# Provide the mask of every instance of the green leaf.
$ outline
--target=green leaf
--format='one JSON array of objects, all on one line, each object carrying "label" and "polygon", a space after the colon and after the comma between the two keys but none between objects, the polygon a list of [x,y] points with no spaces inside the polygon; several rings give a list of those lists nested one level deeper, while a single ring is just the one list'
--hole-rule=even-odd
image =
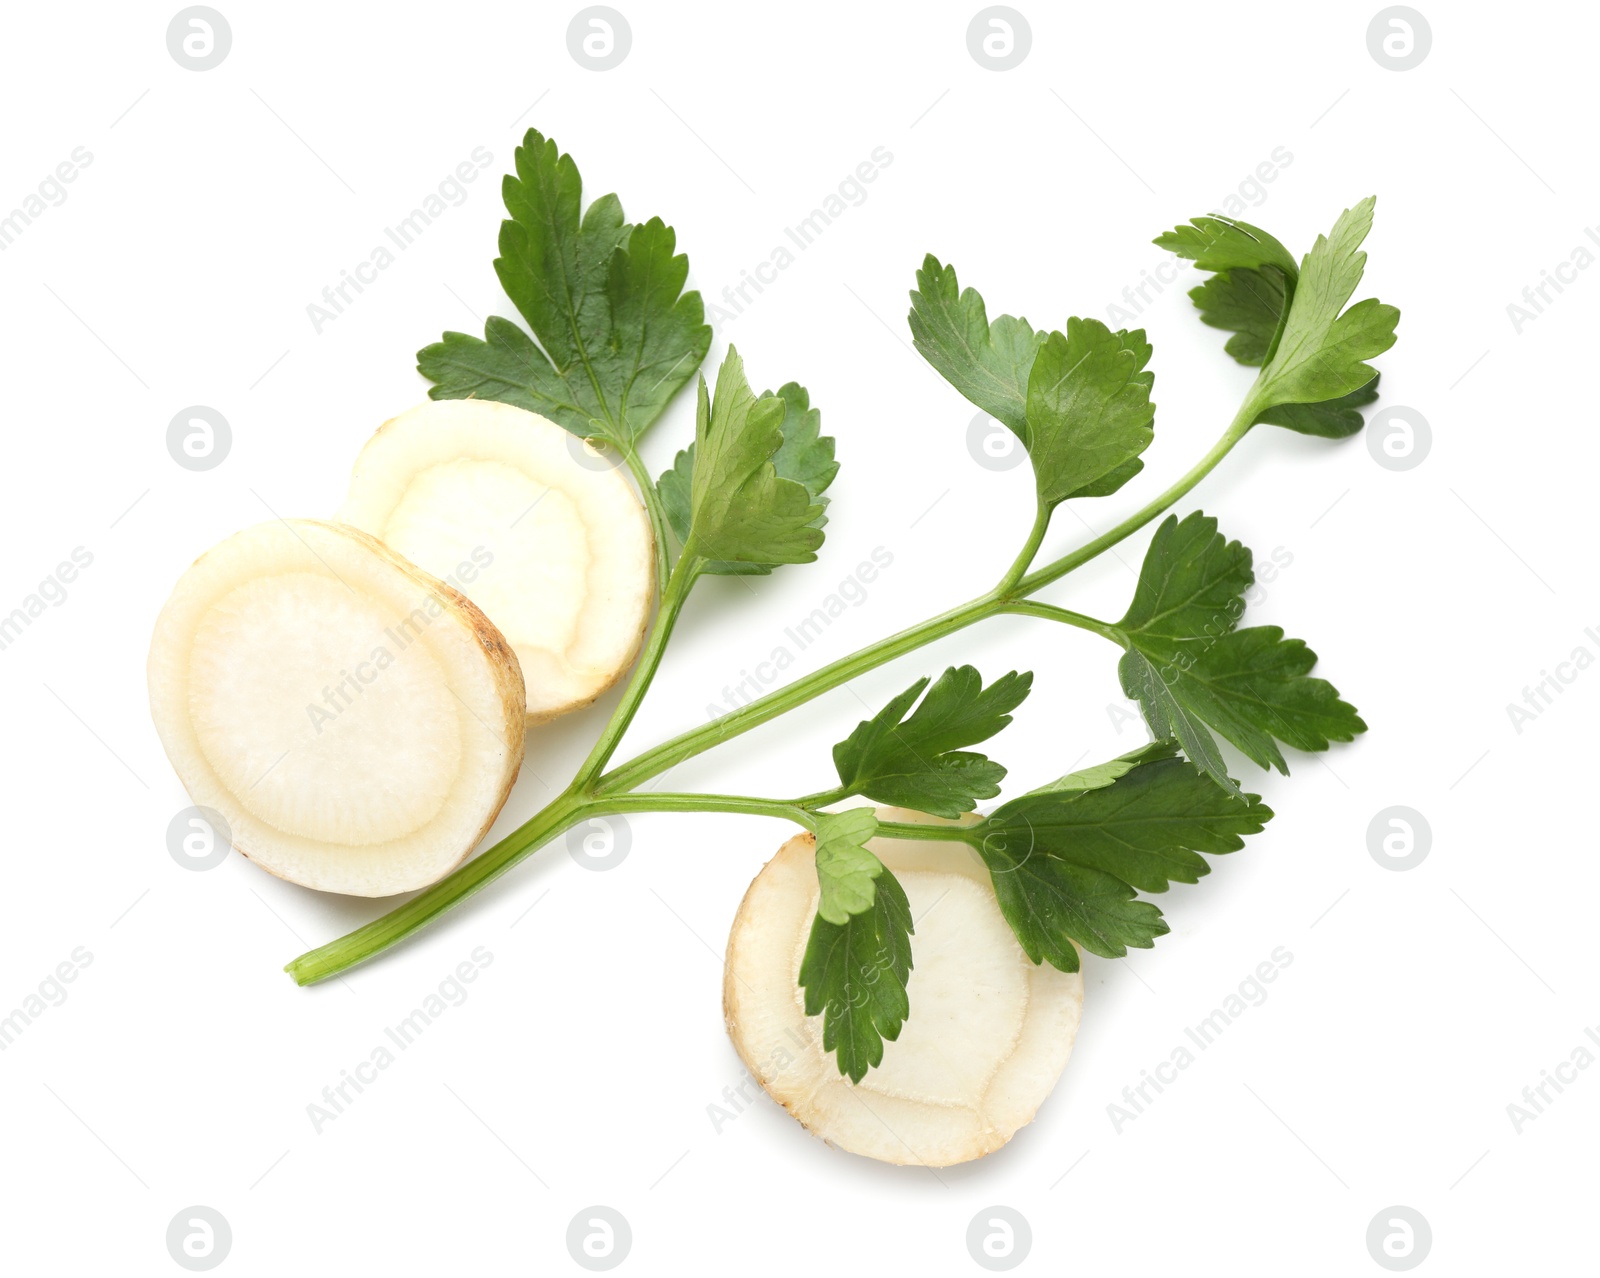
[{"label": "green leaf", "polygon": [[1275,268],[1267,267],[1260,270],[1240,268],[1214,275],[1190,291],[1189,295],[1201,313],[1202,323],[1234,333],[1225,344],[1226,352],[1244,366],[1260,366],[1267,359],[1282,319],[1289,287],[1285,273]]},{"label": "green leaf", "polygon": [[1349,741],[1366,728],[1353,707],[1341,700],[1333,685],[1308,675],[1317,658],[1301,641],[1285,639],[1279,627],[1234,628],[1244,609],[1243,595],[1254,581],[1249,550],[1219,534],[1216,521],[1196,511],[1181,521],[1169,515],[1152,539],[1128,613],[1114,627],[1127,650],[1118,667],[1124,693],[1139,701],[1150,729],[1158,738],[1176,741],[1197,767],[1230,793],[1238,795],[1212,733],[1221,734],[1260,766],[1288,770],[1276,741],[1311,752],[1327,749],[1331,741]]},{"label": "green leaf", "polygon": [[1285,638],[1280,627],[1262,626],[1233,631],[1205,647],[1191,665],[1178,670],[1171,691],[1182,706],[1208,724],[1263,768],[1270,766],[1287,775],[1288,768],[1275,740],[1309,753],[1327,750],[1332,741],[1348,742],[1367,728],[1353,706],[1342,700],[1332,683],[1308,675],[1318,659],[1302,640]]},{"label": "green leaf", "polygon": [[1329,236],[1320,237],[1302,264],[1299,281],[1275,352],[1263,370],[1258,388],[1262,408],[1285,404],[1316,403],[1339,398],[1365,387],[1377,374],[1366,361],[1393,346],[1399,311],[1370,298],[1344,309],[1362,277],[1367,255],[1359,249],[1370,229],[1375,201],[1371,196],[1341,214]]},{"label": "green leaf", "polygon": [[1026,430],[1021,434],[1032,461],[1041,500],[1051,506],[1071,497],[1107,495],[1143,467],[1139,455],[1152,443],[1155,406],[1149,401],[1155,375],[1145,369],[1152,350],[1141,331],[1113,332],[1098,320],[1071,318],[1065,333],[1051,332],[1040,347],[1027,383]]},{"label": "green leaf", "polygon": [[1028,793],[1034,795],[1074,793],[1103,788],[1112,784],[1121,777],[1143,763],[1174,757],[1177,748],[1172,742],[1159,740],[1147,744],[1114,759],[1068,774]]},{"label": "green leaf", "polygon": [[837,925],[817,914],[799,970],[807,1016],[823,1015],[823,1050],[834,1052],[840,1073],[857,1083],[883,1060],[883,1040],[895,1041],[910,1011],[905,985],[912,967],[911,936],[915,930],[907,897],[892,873],[885,869],[876,877],[872,905]]},{"label": "green leaf", "polygon": [[675,251],[675,232],[656,217],[638,226],[626,223],[615,195],[603,196],[582,212],[580,175],[570,155],[561,154],[555,143],[530,128],[515,155],[516,174],[503,179],[503,196],[510,219],[502,223],[495,269],[505,291],[532,331],[533,339],[512,321],[495,316],[486,323],[484,339],[453,331],[418,353],[418,371],[435,383],[429,394],[436,399],[479,397],[508,402],[549,417],[580,437],[600,436],[627,448],[662,412],[671,398],[694,374],[709,349],[711,333],[698,292],[684,292],[688,259]]},{"label": "green leaf", "polygon": [[[986,687],[974,666],[949,667],[930,688],[926,676],[889,702],[879,714],[860,723],[847,739],[834,747],[833,756],[841,783],[853,794],[951,819],[972,810],[979,800],[996,796],[1006,768],[982,755],[962,749],[992,737],[1011,722],[1010,713],[1025,699],[1031,687],[1032,673],[1008,673]],[[910,709],[926,688],[928,693],[914,711]]]},{"label": "green leaf", "polygon": [[[827,507],[825,492],[837,473],[838,464],[834,459],[835,439],[820,434],[820,411],[810,407],[808,391],[792,381],[775,392],[763,392],[762,399],[776,397],[786,405],[781,428],[784,440],[772,460],[778,477],[803,484],[818,508]],[[687,541],[692,517],[692,494],[695,448],[693,444],[678,453],[672,468],[661,475],[657,484],[669,525],[681,544]],[[778,565],[756,562],[712,561],[705,564],[702,571],[720,575],[767,575]],[[819,513],[810,525],[820,530],[826,523],[825,513]]]},{"label": "green leaf", "polygon": [[[1231,332],[1225,351],[1243,365],[1255,367],[1273,361],[1288,312],[1301,281],[1301,270],[1282,244],[1262,230],[1231,219],[1202,218],[1157,238],[1155,243],[1195,262],[1200,269],[1217,272],[1189,293],[1205,324]],[[1283,400],[1279,391],[1268,394],[1270,406],[1255,421],[1329,438],[1341,438],[1359,431],[1363,423],[1358,409],[1375,400],[1377,376],[1371,375],[1355,387],[1311,402]],[[1331,303],[1335,316],[1359,279],[1365,254],[1356,254],[1354,277],[1342,297]],[[1327,249],[1312,276],[1312,287],[1325,290]],[[1378,309],[1396,320],[1399,314],[1387,307]],[[1370,225],[1371,201],[1366,201],[1365,218]],[[1335,239],[1350,232],[1335,228]],[[1327,243],[1319,238],[1317,254]],[[1307,320],[1310,312],[1302,308],[1302,320]]]},{"label": "green leaf", "polygon": [[1151,541],[1130,606],[1117,627],[1130,635],[1166,639],[1179,643],[1197,644],[1231,630],[1244,609],[1242,596],[1254,581],[1251,552],[1236,541],[1231,542],[1218,532],[1217,521],[1196,510],[1180,521],[1174,513],[1167,516]]},{"label": "green leaf", "polygon": [[1340,398],[1315,404],[1285,404],[1268,409],[1257,418],[1258,422],[1278,425],[1303,434],[1338,439],[1358,433],[1365,423],[1359,409],[1377,400],[1380,374],[1364,386]]},{"label": "green leaf", "polygon": [[1002,315],[989,322],[982,297],[973,289],[960,290],[954,266],[944,266],[930,253],[917,274],[918,289],[912,292],[909,320],[915,346],[925,359],[968,400],[1025,439],[1029,374],[1044,335],[1035,332],[1025,319]]},{"label": "green leaf", "polygon": [[1193,883],[1210,870],[1201,853],[1218,854],[1240,849],[1244,836],[1258,832],[1273,813],[1252,794],[1233,799],[1187,760],[1147,747],[1102,767],[1121,766],[1120,776],[1091,788],[1035,792],[1004,804],[975,831],[1003,912],[1029,957],[1070,972],[1079,968],[1075,944],[1104,957],[1122,957],[1129,947],[1148,947],[1168,929],[1155,905],[1136,899],[1136,890],[1162,892],[1174,882]]},{"label": "green leaf", "polygon": [[1284,245],[1265,231],[1238,220],[1219,216],[1198,217],[1157,237],[1153,242],[1158,246],[1195,262],[1197,268],[1211,272],[1228,272],[1236,269],[1259,270],[1264,267],[1274,267],[1285,276],[1292,287],[1299,266]]},{"label": "green leaf", "polygon": [[850,916],[870,908],[875,898],[874,881],[885,872],[884,865],[864,846],[877,832],[877,821],[872,809],[860,808],[841,813],[823,813],[818,816],[815,857],[821,892],[817,915],[835,925],[843,925]]},{"label": "green leaf", "polygon": [[[757,571],[782,564],[813,561],[824,537],[819,527],[824,511],[803,482],[780,475],[775,464],[784,441],[782,429],[789,405],[782,395],[757,396],[751,391],[737,352],[731,347],[718,373],[714,400],[709,397],[703,377],[699,388],[694,456],[680,461],[669,474],[686,477],[690,515],[685,547],[712,564],[724,562]],[[671,493],[668,505],[682,518],[682,491]]]}]

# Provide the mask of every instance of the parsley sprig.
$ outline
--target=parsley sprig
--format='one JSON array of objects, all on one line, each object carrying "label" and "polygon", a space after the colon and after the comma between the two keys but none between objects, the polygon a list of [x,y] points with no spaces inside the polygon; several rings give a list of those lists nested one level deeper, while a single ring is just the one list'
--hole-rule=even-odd
[{"label": "parsley sprig", "polygon": [[[1086,954],[1116,958],[1168,931],[1153,896],[1206,875],[1210,857],[1237,851],[1273,814],[1231,776],[1229,746],[1249,763],[1288,772],[1285,748],[1316,753],[1367,730],[1332,684],[1313,674],[1316,654],[1275,626],[1242,626],[1252,555],[1204,512],[1168,513],[1259,423],[1335,440],[1358,431],[1379,379],[1369,361],[1393,345],[1398,311],[1371,298],[1350,304],[1364,272],[1374,201],[1359,201],[1299,261],[1271,234],[1232,218],[1200,217],[1156,239],[1209,275],[1191,294],[1203,323],[1227,331],[1226,353],[1258,373],[1224,432],[1180,479],[1099,537],[1037,564],[1055,510],[1064,502],[1112,495],[1136,477],[1157,437],[1152,348],[1146,334],[1075,317],[1051,331],[988,309],[983,298],[931,254],[917,273],[908,320],[916,348],[962,396],[1017,435],[1033,467],[1037,513],[1024,543],[988,592],[850,654],[717,719],[612,765],[695,585],[702,576],[764,574],[815,560],[825,538],[827,491],[837,471],[833,442],[799,383],[757,395],[732,348],[711,382],[698,378],[694,439],[655,482],[640,460],[639,438],[697,373],[711,340],[674,234],[660,219],[628,224],[614,195],[583,206],[578,169],[551,141],[530,129],[503,189],[507,210],[495,271],[527,327],[491,318],[482,338],[450,332],[417,356],[435,397],[479,395],[521,405],[623,453],[654,523],[663,584],[657,618],[622,697],[573,781],[533,819],[400,908],[288,965],[300,984],[326,980],[406,939],[569,827],[592,817],[635,812],[727,812],[773,817],[799,825],[816,839],[816,912],[797,978],[842,1074],[860,1082],[916,1010],[907,993],[914,962],[914,925],[904,891],[870,846],[875,836],[962,842],[988,867],[1000,910],[1031,960],[1075,972]],[[832,750],[837,784],[795,799],[642,790],[655,777],[868,672],[979,622],[1011,614],[1098,633],[1121,651],[1116,676],[1143,710],[1152,743],[1006,799],[986,815],[966,815],[1000,794],[1008,772],[987,747],[1022,709],[1034,676],[1013,671],[988,681],[970,664],[919,679],[846,734]],[[1125,614],[1111,622],[1034,598],[1039,592],[1159,519]],[[945,819],[928,825],[882,818],[861,799]]]}]

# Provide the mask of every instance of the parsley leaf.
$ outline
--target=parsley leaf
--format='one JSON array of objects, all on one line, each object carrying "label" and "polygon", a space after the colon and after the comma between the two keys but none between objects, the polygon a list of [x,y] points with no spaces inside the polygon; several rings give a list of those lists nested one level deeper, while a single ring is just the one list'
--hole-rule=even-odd
[{"label": "parsley leaf", "polygon": [[[1241,365],[1272,367],[1262,378],[1264,408],[1255,421],[1327,438],[1341,438],[1358,432],[1364,424],[1359,409],[1376,400],[1378,377],[1369,366],[1359,363],[1392,345],[1398,311],[1374,302],[1362,302],[1341,317],[1339,311],[1359,281],[1366,256],[1356,250],[1370,225],[1373,201],[1367,200],[1344,213],[1329,240],[1321,237],[1303,265],[1297,265],[1282,244],[1262,230],[1231,219],[1199,218],[1157,238],[1155,242],[1215,274],[1189,292],[1204,323],[1233,333],[1224,347]],[[1291,330],[1288,319],[1305,271],[1311,290]],[[1297,350],[1292,359],[1277,357],[1284,335],[1293,337]],[[1306,361],[1323,366],[1322,343],[1331,345],[1324,367],[1305,370]]]},{"label": "parsley leaf", "polygon": [[955,270],[929,255],[918,273],[909,320],[917,350],[965,397],[1013,431],[1029,451],[1041,500],[1051,506],[1069,498],[1111,494],[1143,467],[1138,455],[1151,443],[1154,407],[1148,399],[1155,375],[1145,370],[1151,351],[1142,331],[1114,332],[1095,319],[1069,319],[1066,332],[1037,333],[1026,320],[1003,314],[990,323],[982,297],[973,289],[960,290]]},{"label": "parsley leaf", "polygon": [[1219,534],[1215,520],[1196,511],[1181,521],[1171,514],[1158,529],[1145,558],[1133,600],[1126,615],[1113,628],[1127,649],[1118,669],[1124,692],[1139,701],[1152,732],[1159,738],[1177,741],[1195,765],[1231,794],[1238,795],[1212,733],[1221,734],[1261,767],[1288,768],[1276,741],[1307,751],[1327,750],[1330,741],[1350,741],[1367,726],[1327,681],[1308,676],[1317,659],[1301,640],[1286,639],[1281,628],[1270,626],[1234,630],[1244,610],[1243,594],[1254,581],[1250,551]]},{"label": "parsley leaf", "polygon": [[1256,421],[1277,425],[1305,434],[1336,439],[1353,435],[1362,429],[1364,421],[1359,409],[1374,402],[1378,396],[1378,386],[1381,375],[1375,375],[1367,385],[1338,398],[1314,404],[1287,404],[1275,406],[1261,413]]},{"label": "parsley leaf", "polygon": [[1142,763],[1174,757],[1178,748],[1170,741],[1155,741],[1109,761],[1070,773],[1029,793],[1035,795],[1086,791],[1103,788],[1110,785]]},{"label": "parsley leaf", "polygon": [[1152,442],[1155,407],[1149,399],[1155,375],[1144,368],[1152,351],[1142,331],[1114,332],[1098,320],[1070,318],[1065,333],[1050,332],[1038,352],[1028,382],[1026,429],[1021,435],[1032,461],[1041,500],[1051,506],[1071,497],[1108,495],[1143,468],[1139,456]]},{"label": "parsley leaf", "polygon": [[[972,810],[978,800],[995,797],[1007,769],[982,755],[962,749],[994,736],[1011,722],[1010,714],[1031,691],[1032,673],[1009,672],[984,688],[980,673],[972,666],[949,667],[929,689],[926,676],[889,702],[877,716],[861,722],[848,738],[834,747],[833,756],[840,780],[850,793],[952,819]],[[928,695],[906,716],[925,688]]]},{"label": "parsley leaf", "polygon": [[823,813],[818,816],[815,857],[821,893],[817,914],[831,924],[842,925],[853,915],[869,909],[874,901],[874,882],[886,869],[865,844],[876,834],[877,822],[872,809],[860,808],[841,813]]},{"label": "parsley leaf", "polygon": [[675,232],[656,217],[641,225],[627,224],[617,197],[606,194],[582,211],[580,175],[570,155],[561,154],[555,143],[531,128],[515,153],[516,176],[505,176],[502,195],[511,219],[502,223],[495,269],[505,291],[532,330],[532,338],[512,321],[494,316],[486,322],[484,339],[453,331],[418,353],[418,370],[435,384],[429,391],[433,399],[480,397],[511,403],[546,416],[581,437],[602,437],[627,448],[662,413],[670,399],[693,375],[709,349],[711,334],[698,292],[684,292],[688,258],[675,252]]},{"label": "parsley leaf", "polygon": [[[769,571],[778,564],[812,562],[822,541],[823,508],[803,481],[781,475],[776,466],[784,441],[782,430],[790,405],[783,395],[756,396],[751,390],[737,352],[731,347],[718,373],[714,400],[708,393],[703,376],[700,381],[693,457],[681,457],[669,476],[669,508],[681,528],[684,513],[683,490],[687,488],[688,531],[683,543],[716,571]],[[817,462],[813,451],[826,447],[830,466],[832,442],[813,438],[809,446],[802,446],[785,461],[791,471],[815,476],[832,471]],[[797,435],[803,443],[808,429],[802,412]]]},{"label": "parsley leaf", "polygon": [[1399,311],[1370,298],[1344,309],[1361,279],[1367,256],[1359,249],[1371,226],[1375,199],[1369,197],[1341,214],[1329,236],[1320,236],[1305,258],[1276,350],[1262,371],[1259,390],[1263,406],[1316,403],[1345,396],[1368,385],[1377,373],[1366,361],[1393,346]]},{"label": "parsley leaf", "polygon": [[1147,947],[1169,929],[1154,904],[1136,899],[1136,891],[1162,892],[1174,882],[1193,883],[1210,869],[1200,853],[1226,853],[1243,847],[1243,836],[1258,832],[1273,813],[1252,794],[1233,800],[1189,761],[1146,746],[1102,768],[1127,765],[1122,774],[1106,784],[1080,790],[1047,789],[1007,802],[975,830],[1003,912],[1029,957],[1070,972],[1079,968],[1076,944],[1103,957],[1122,957],[1129,947]]},{"label": "parsley leaf", "polygon": [[1234,333],[1225,344],[1225,351],[1238,362],[1247,366],[1261,366],[1268,357],[1281,322],[1293,276],[1272,268],[1257,269],[1237,268],[1213,276],[1190,291],[1189,295],[1201,313],[1202,323]]},{"label": "parsley leaf", "polygon": [[912,292],[909,321],[917,351],[966,398],[1026,440],[1029,373],[1044,335],[1035,332],[1025,319],[1002,314],[990,323],[982,297],[973,289],[960,290],[954,266],[945,266],[929,253],[917,275],[918,289]]},{"label": "parsley leaf", "polygon": [[1238,269],[1259,270],[1264,267],[1274,267],[1292,282],[1299,266],[1286,247],[1267,232],[1238,220],[1217,216],[1207,216],[1195,219],[1157,237],[1153,243],[1179,256],[1194,261],[1198,268],[1210,272],[1226,272]]},{"label": "parsley leaf", "polygon": [[914,928],[908,900],[894,875],[878,863],[878,873],[872,880],[871,904],[837,922],[829,921],[818,909],[799,971],[799,982],[805,993],[805,1011],[808,1016],[823,1014],[823,1050],[834,1052],[840,1073],[857,1083],[883,1060],[883,1040],[895,1041],[910,1010],[905,986],[912,967],[911,938]]},{"label": "parsley leaf", "polygon": [[[778,478],[798,481],[806,487],[814,504],[824,509],[828,502],[824,494],[839,469],[834,457],[835,439],[820,434],[820,411],[810,407],[807,389],[791,381],[775,392],[763,392],[762,399],[775,396],[785,404],[785,414],[781,424],[783,442],[772,459]],[[681,544],[687,542],[692,516],[692,489],[696,447],[692,444],[678,453],[672,468],[661,475],[657,484],[669,525]],[[778,565],[760,562],[710,561],[703,566],[703,572],[721,575],[767,575]],[[810,525],[820,530],[826,522],[825,514],[819,513]]]}]

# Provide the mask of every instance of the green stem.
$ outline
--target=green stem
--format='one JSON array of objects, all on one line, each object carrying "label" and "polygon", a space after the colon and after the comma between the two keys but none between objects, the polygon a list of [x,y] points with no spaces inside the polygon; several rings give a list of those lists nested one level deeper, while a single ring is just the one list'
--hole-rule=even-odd
[{"label": "green stem", "polygon": [[971,843],[975,827],[944,826],[927,824],[878,821],[877,836],[887,837]]},{"label": "green stem", "polygon": [[1010,607],[1017,597],[1029,595],[1100,555],[1158,517],[1196,486],[1248,432],[1257,412],[1253,391],[1225,432],[1195,466],[1159,496],[1106,533],[1046,567],[1023,577],[1007,598],[998,588],[853,653],[696,729],[684,733],[640,755],[599,779],[595,791],[603,795],[631,789],[680,763],[779,716],[875,668]]},{"label": "green stem", "polygon": [[1116,627],[1098,620],[1062,607],[1029,600],[1007,604],[1003,610],[1007,614],[1039,618],[1073,626],[1097,634],[1121,645],[1122,639]]},{"label": "green stem", "polygon": [[[649,810],[704,810],[707,798],[731,805],[712,809],[782,817],[810,827],[815,819],[803,803],[820,803],[831,791],[794,804],[727,796],[631,795],[624,793],[674,766],[777,717],[869,671],[990,616],[1018,608],[1021,599],[1103,553],[1164,512],[1209,473],[1248,430],[1257,412],[1253,390],[1226,432],[1198,463],[1170,488],[1117,526],[1061,559],[1007,586],[1011,570],[994,590],[849,655],[708,724],[675,737],[596,779],[592,774],[605,766],[638,708],[699,565],[686,551],[667,581],[656,623],[621,704],[571,787],[519,829],[392,913],[293,961],[287,968],[301,985],[327,979],[390,948],[496,878],[566,828],[587,816]],[[958,840],[957,828],[886,823],[881,829],[898,837]],[[1025,550],[1029,561],[1044,533],[1037,519]],[[1092,621],[1062,609],[1051,620]],[[679,806],[661,808],[663,799]]]},{"label": "green stem", "polygon": [[1064,557],[1023,578],[1018,593],[1029,595],[1080,567],[1140,529],[1167,510],[1207,476],[1249,430],[1260,410],[1257,405],[1253,387],[1230,426],[1203,457],[1174,484],[1146,505],[1105,533]]},{"label": "green stem", "polygon": [[576,822],[583,812],[582,800],[569,789],[528,822],[402,906],[332,942],[299,956],[284,968],[302,986],[328,979],[375,957],[421,929],[499,877],[527,855]]},{"label": "green stem", "polygon": [[655,545],[655,579],[659,589],[664,592],[671,573],[669,530],[656,485],[634,447],[630,442],[620,448],[634,478],[646,510]]},{"label": "green stem", "polygon": [[1016,558],[994,590],[997,595],[1010,595],[1015,589],[1032,563],[1047,531],[1054,510],[1040,498],[1036,503],[1035,520],[1027,540]]},{"label": "green stem", "polygon": [[658,611],[643,652],[633,670],[621,700],[577,774],[572,788],[587,794],[596,778],[608,762],[633,719],[658,668],[680,611],[700,570],[700,560],[690,560],[686,554],[666,581]]}]

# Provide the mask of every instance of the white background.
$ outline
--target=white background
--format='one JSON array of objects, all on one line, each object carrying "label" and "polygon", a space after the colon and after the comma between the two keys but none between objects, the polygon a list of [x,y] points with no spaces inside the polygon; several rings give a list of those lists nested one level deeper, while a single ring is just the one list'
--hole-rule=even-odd
[{"label": "white background", "polygon": [[[597,74],[567,52],[568,9],[519,4],[219,4],[233,29],[228,59],[202,74],[178,66],[164,42],[174,8],[140,3],[13,11],[0,54],[0,211],[16,206],[79,145],[93,162],[0,256],[0,362],[7,384],[0,613],[18,605],[78,545],[94,562],[0,658],[6,710],[6,851],[0,1013],[18,1005],[80,945],[93,962],[0,1056],[4,1254],[11,1273],[168,1274],[167,1222],[192,1203],[222,1212],[235,1240],[221,1272],[566,1273],[566,1224],[586,1205],[611,1204],[632,1222],[630,1271],[977,1272],[964,1239],[974,1213],[1004,1203],[1032,1222],[1031,1272],[1376,1273],[1365,1231],[1381,1208],[1411,1206],[1434,1232],[1424,1272],[1492,1274],[1586,1263],[1600,1069],[1588,1070],[1519,1134],[1506,1110],[1600,1020],[1589,918],[1599,881],[1584,781],[1600,675],[1586,672],[1519,734],[1505,710],[1600,624],[1592,587],[1593,359],[1600,272],[1585,273],[1518,335],[1505,309],[1600,218],[1592,129],[1596,19],[1568,6],[1426,6],[1434,47],[1414,71],[1385,70],[1366,48],[1376,4],[1068,6],[1025,3],[1033,49],[1014,71],[981,68],[965,44],[976,5],[620,5],[633,29],[629,57]],[[1367,449],[1260,428],[1190,499],[1258,553],[1294,557],[1252,617],[1308,638],[1372,731],[1279,777],[1235,760],[1279,814],[1265,834],[1162,902],[1174,932],[1125,962],[1088,960],[1084,1027],[1068,1070],[1037,1121],[994,1157],[945,1172],[884,1167],[825,1148],[764,1097],[717,1134],[706,1111],[743,1073],[721,1027],[719,953],[745,885],[787,832],[755,818],[636,818],[631,856],[608,874],[581,870],[558,842],[404,950],[325,987],[299,991],[279,967],[382,907],[307,893],[234,858],[207,874],[174,864],[164,831],[186,800],[145,709],[144,654],[154,614],[189,560],[244,524],[336,509],[355,453],[377,424],[425,397],[414,351],[507,305],[492,274],[500,175],[530,124],[576,155],[590,197],[615,189],[632,217],[665,216],[692,260],[691,283],[714,301],[880,145],[893,164],[756,303],[717,327],[708,369],[737,341],[756,384],[807,383],[843,461],[819,563],[698,592],[623,756],[691,725],[878,545],[894,564],[795,667],[808,669],[987,588],[1027,530],[1028,472],[982,469],[965,445],[972,409],[909,350],[905,298],[924,251],[937,252],[1001,309],[1052,327],[1105,309],[1163,259],[1150,237],[1227,199],[1278,146],[1293,157],[1247,214],[1300,253],[1357,197],[1380,195],[1364,289],[1404,312],[1383,395],[1432,424],[1433,450],[1409,472],[1382,469]],[[674,787],[782,793],[827,785],[829,746],[888,695],[953,661],[1037,671],[1036,691],[995,749],[1019,790],[1136,744],[1107,645],[1093,636],[1015,619],[992,622],[880,671],[673,775]],[[1249,382],[1174,285],[1139,317],[1155,345],[1157,442],[1128,490],[1060,513],[1046,549],[1058,554],[1141,504],[1210,444]],[[482,180],[319,335],[305,308],[480,145],[494,158]],[[306,1109],[479,945],[494,962],[447,1015],[320,1135]],[[1293,965],[1156,1103],[1118,1133],[1106,1111],[1279,945]],[[497,833],[527,818],[575,766],[610,702],[538,733]],[[225,414],[235,442],[221,467],[191,474],[166,454],[167,422],[194,403]],[[1368,822],[1395,803],[1424,813],[1434,840],[1424,864],[1397,874],[1368,855]],[[1046,595],[1094,613],[1120,614],[1145,534]],[[659,470],[691,430],[684,396],[647,439]]]}]

